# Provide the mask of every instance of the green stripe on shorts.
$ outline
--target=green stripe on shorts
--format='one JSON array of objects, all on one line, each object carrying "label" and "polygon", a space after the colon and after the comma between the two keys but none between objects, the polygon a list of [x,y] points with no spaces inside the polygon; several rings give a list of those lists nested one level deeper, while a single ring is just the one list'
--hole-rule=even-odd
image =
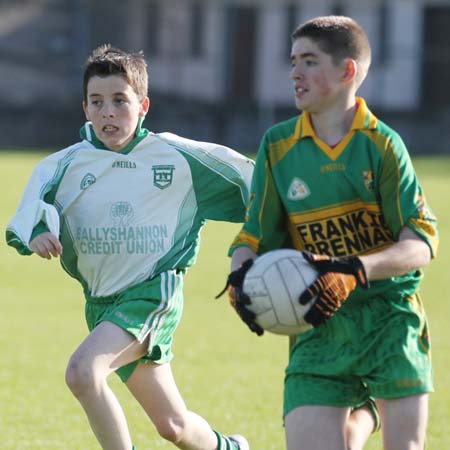
[{"label": "green stripe on shorts", "polygon": [[167,271],[149,281],[137,285],[117,295],[102,299],[88,298],[85,309],[86,320],[90,331],[103,321],[112,322],[132,335],[141,343],[149,338],[148,353],[139,360],[122,367],[116,371],[122,381],[126,381],[132,373],[139,362],[151,362],[161,364],[169,362],[173,358],[172,349],[173,335],[180,321],[183,308],[183,275],[174,271]]}]

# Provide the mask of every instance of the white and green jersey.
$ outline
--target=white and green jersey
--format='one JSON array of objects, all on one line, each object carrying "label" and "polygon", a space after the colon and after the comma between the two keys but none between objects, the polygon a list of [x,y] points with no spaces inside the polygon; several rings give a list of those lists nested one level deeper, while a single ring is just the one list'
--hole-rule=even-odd
[{"label": "white and green jersey", "polygon": [[67,272],[82,283],[87,297],[103,297],[113,295],[154,277],[167,270],[184,270],[193,264],[198,251],[200,231],[206,220],[243,222],[253,168],[253,162],[228,148],[214,144],[185,139],[170,133],[154,134],[140,128],[135,140],[120,153],[104,149],[94,135],[91,125],[87,123],[82,134],[85,138],[80,142],[49,156],[39,163],[32,174],[17,212],[7,227],[7,242],[22,254],[31,254],[29,243],[40,231],[49,230],[60,238],[63,248],[61,263]]}]

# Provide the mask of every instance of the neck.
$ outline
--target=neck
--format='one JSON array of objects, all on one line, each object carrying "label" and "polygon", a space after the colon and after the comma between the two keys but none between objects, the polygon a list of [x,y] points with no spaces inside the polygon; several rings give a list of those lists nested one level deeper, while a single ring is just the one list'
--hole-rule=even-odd
[{"label": "neck", "polygon": [[311,121],[317,137],[329,145],[333,146],[340,142],[346,134],[350,131],[356,110],[356,102],[354,98],[352,98],[341,104],[336,104],[332,107],[320,112],[310,113]]}]

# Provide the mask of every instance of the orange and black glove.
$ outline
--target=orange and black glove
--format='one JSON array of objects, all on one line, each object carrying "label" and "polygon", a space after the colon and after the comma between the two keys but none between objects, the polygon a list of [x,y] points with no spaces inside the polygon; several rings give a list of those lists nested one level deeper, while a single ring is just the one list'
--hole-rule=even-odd
[{"label": "orange and black glove", "polygon": [[337,258],[324,255],[319,255],[304,251],[302,253],[305,259],[315,267],[320,274],[313,284],[301,294],[299,301],[303,306],[315,298],[311,307],[304,317],[305,321],[316,327],[327,320],[340,308],[342,304],[356,287],[360,286],[366,290],[370,287],[363,264],[358,257]]},{"label": "orange and black glove", "polygon": [[228,293],[229,301],[233,308],[235,309],[239,316],[252,332],[256,333],[259,336],[263,335],[264,331],[260,326],[255,323],[255,314],[246,307],[251,303],[250,299],[243,291],[243,284],[245,276],[247,272],[253,264],[253,259],[248,259],[242,264],[240,268],[234,271],[229,274],[225,288],[215,298],[219,298],[226,290]]}]

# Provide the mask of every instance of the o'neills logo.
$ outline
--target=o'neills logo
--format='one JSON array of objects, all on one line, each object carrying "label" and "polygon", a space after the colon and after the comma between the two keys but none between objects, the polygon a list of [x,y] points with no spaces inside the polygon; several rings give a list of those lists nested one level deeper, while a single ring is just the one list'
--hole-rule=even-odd
[{"label": "o'neills logo", "polygon": [[136,163],[132,161],[126,160],[117,160],[119,161],[114,161],[112,165],[112,168],[119,168],[132,169],[136,168]]}]

